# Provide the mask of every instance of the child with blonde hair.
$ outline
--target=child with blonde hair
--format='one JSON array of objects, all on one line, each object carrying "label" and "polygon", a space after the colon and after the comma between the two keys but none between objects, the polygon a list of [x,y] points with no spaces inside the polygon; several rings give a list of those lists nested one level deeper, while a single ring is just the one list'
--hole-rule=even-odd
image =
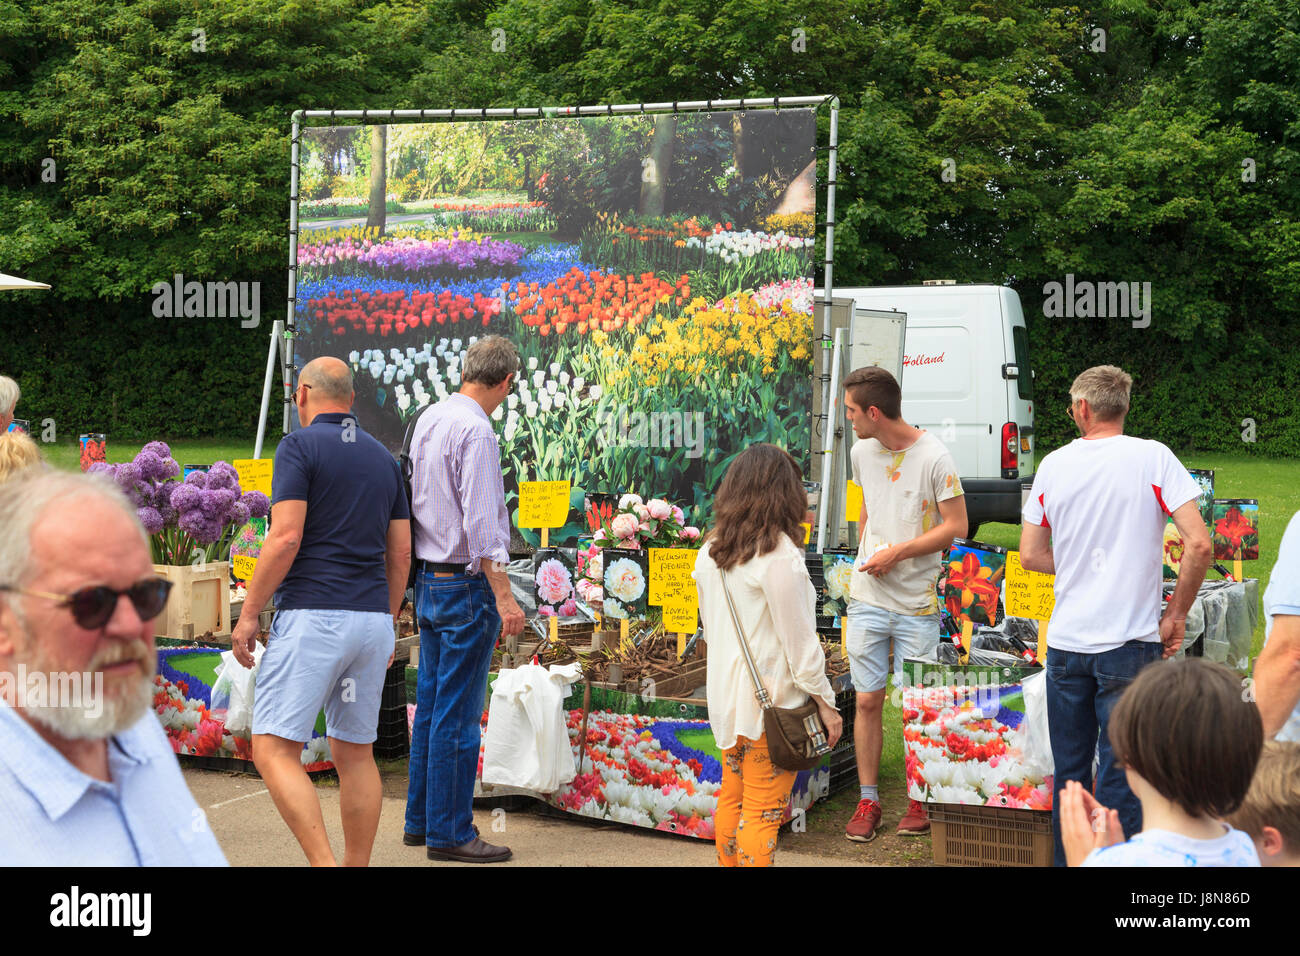
[{"label": "child with blonde hair", "polygon": [[1230,823],[1251,837],[1263,866],[1300,866],[1300,743],[1270,741],[1265,744],[1252,783],[1240,808],[1228,818]]}]

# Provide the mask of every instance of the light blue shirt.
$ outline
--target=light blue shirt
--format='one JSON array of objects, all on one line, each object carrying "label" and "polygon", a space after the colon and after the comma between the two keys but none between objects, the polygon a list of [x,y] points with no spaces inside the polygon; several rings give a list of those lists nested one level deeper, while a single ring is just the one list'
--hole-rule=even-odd
[{"label": "light blue shirt", "polygon": [[111,782],[96,780],[71,764],[5,702],[0,699],[0,866],[224,866],[228,863],[186,785],[176,757],[152,708],[130,729],[109,739],[108,758]]},{"label": "light blue shirt", "polygon": [[1142,831],[1127,842],[1092,851],[1081,865],[1088,867],[1259,867],[1260,863],[1255,847],[1248,834],[1224,825],[1225,832],[1221,837],[1211,840],[1200,840],[1163,830]]},{"label": "light blue shirt", "polygon": [[[1296,512],[1289,523],[1280,546],[1278,559],[1273,569],[1263,599],[1264,612],[1267,617],[1266,642],[1271,635],[1275,615],[1300,615],[1300,512]],[[1300,701],[1275,739],[1281,741],[1300,742]]]}]

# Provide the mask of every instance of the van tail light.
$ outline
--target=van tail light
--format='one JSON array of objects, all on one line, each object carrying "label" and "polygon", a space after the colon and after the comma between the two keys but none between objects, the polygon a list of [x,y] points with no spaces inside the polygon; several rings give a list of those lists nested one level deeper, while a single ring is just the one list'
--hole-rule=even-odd
[{"label": "van tail light", "polygon": [[1004,479],[1018,477],[1018,447],[1019,443],[1018,426],[1013,422],[1009,422],[1002,425],[1001,436],[1001,467]]}]

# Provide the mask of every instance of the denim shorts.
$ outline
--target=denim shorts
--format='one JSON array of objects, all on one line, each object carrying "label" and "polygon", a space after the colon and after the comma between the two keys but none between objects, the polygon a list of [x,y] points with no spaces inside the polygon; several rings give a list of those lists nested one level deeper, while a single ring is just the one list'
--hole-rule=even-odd
[{"label": "denim shorts", "polygon": [[846,647],[849,658],[851,679],[856,692],[871,692],[883,690],[886,686],[889,667],[890,640],[893,641],[893,669],[896,686],[901,686],[903,677],[902,666],[904,658],[924,656],[939,644],[940,622],[938,613],[911,615],[888,611],[860,601],[850,601],[847,610]]},{"label": "denim shorts", "polygon": [[328,736],[348,743],[367,744],[376,741],[380,707],[388,660],[396,645],[392,617],[388,612],[340,610],[294,609],[276,612],[265,652],[260,662],[256,679],[252,734],[271,734],[291,741],[309,741],[319,713],[324,708]]}]

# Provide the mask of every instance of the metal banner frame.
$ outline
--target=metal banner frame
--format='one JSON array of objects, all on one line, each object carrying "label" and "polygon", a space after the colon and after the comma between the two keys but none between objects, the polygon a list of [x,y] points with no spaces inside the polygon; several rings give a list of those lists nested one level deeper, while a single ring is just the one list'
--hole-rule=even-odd
[{"label": "metal banner frame", "polygon": [[[300,149],[303,121],[311,119],[346,120],[359,119],[362,124],[398,120],[550,119],[572,117],[629,114],[703,112],[791,107],[830,106],[827,175],[827,194],[823,290],[832,290],[839,99],[833,95],[813,96],[781,97],[562,107],[456,109],[320,110],[297,110],[292,114],[288,292],[286,318],[272,323],[254,454],[254,458],[261,458],[269,414],[274,372],[278,363],[282,376],[283,433],[289,433],[293,376],[299,218]],[[826,427],[831,406],[832,351],[830,294],[826,294],[816,340],[822,344],[822,369],[819,377],[823,387],[823,414],[815,419],[825,436],[835,431]],[[822,550],[824,519],[819,519],[818,551]],[[816,448],[818,428],[813,428],[809,452]],[[830,489],[823,486],[823,500]]]}]

